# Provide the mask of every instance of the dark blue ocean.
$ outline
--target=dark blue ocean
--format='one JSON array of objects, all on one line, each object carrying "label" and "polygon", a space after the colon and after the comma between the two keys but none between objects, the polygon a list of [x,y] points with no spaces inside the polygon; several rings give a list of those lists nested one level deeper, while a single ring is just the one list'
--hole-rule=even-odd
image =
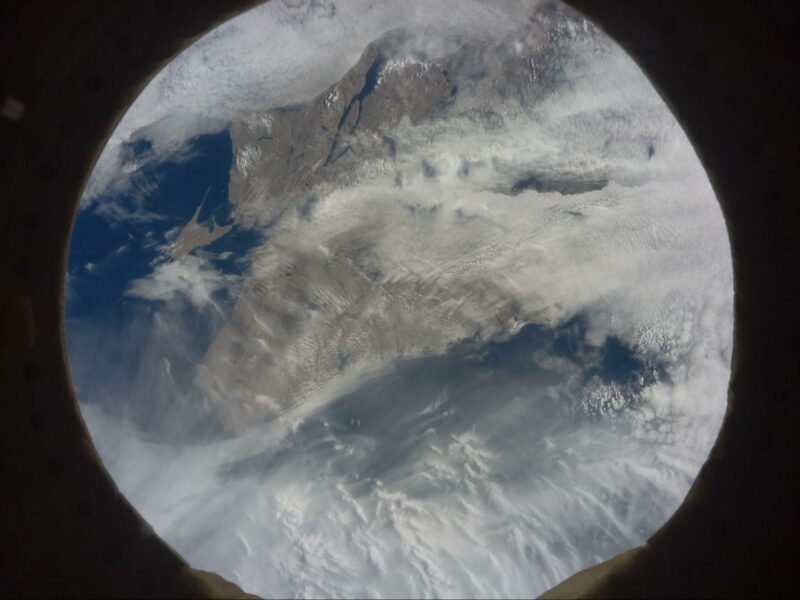
[{"label": "dark blue ocean", "polygon": [[[211,228],[213,218],[218,226],[232,223],[228,192],[229,171],[232,163],[231,139],[227,131],[192,139],[188,160],[147,164],[134,173],[129,193],[97,198],[89,207],[78,211],[69,250],[67,291],[65,306],[67,351],[72,375],[81,402],[100,402],[109,410],[130,417],[144,429],[155,431],[166,427],[165,414],[194,411],[197,422],[207,416],[201,401],[192,396],[191,380],[216,332],[223,325],[236,300],[235,287],[215,296],[213,310],[186,303],[163,303],[124,295],[134,280],[151,275],[155,265],[166,260],[167,234],[188,223],[202,202],[198,222]],[[193,250],[222,273],[241,276],[249,267],[244,257],[261,239],[258,233],[235,226],[229,233],[208,245]],[[150,149],[146,141],[129,144],[123,153],[129,161],[145,158]],[[141,218],[121,219],[111,217],[104,208],[111,204]],[[193,419],[182,416],[181,420],[189,424]]]},{"label": "dark blue ocean", "polygon": [[[152,270],[152,262],[159,257],[158,245],[165,244],[165,233],[189,222],[197,208],[205,198],[199,218],[200,223],[210,226],[212,215],[219,226],[231,223],[230,207],[228,200],[228,181],[232,158],[231,142],[228,131],[217,134],[200,136],[191,142],[191,158],[185,161],[143,166],[133,180],[156,184],[136,186],[129,195],[99,197],[89,208],[78,213],[71,240],[68,263],[70,278],[70,299],[66,307],[68,319],[89,316],[94,319],[110,320],[109,326],[123,315],[127,304],[136,301],[124,297],[124,292],[133,280],[148,275]],[[226,273],[240,273],[245,267],[239,260],[215,260],[212,256],[229,250],[240,258],[259,241],[257,233],[236,226],[231,232],[204,248],[217,268]],[[138,210],[155,215],[155,219],[144,222],[110,219],[97,208],[108,202],[115,202],[131,212]],[[138,141],[126,148],[129,160],[134,160],[149,150],[149,145]],[[148,189],[150,193],[141,198],[140,189]],[[93,265],[90,272],[86,265]]]}]

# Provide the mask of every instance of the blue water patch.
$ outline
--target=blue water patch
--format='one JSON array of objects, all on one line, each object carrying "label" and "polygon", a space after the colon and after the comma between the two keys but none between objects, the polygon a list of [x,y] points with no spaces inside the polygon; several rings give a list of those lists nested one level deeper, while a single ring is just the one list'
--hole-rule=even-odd
[{"label": "blue water patch", "polygon": [[236,225],[230,232],[202,248],[203,252],[207,254],[211,263],[221,272],[231,275],[243,275],[249,266],[249,251],[265,242],[265,236],[260,230],[246,229]]},{"label": "blue water patch", "polygon": [[[71,372],[81,401],[102,403],[108,411],[125,416],[155,437],[163,433],[173,440],[183,431],[196,435],[197,427],[212,431],[216,426],[213,416],[191,383],[208,347],[235,304],[235,288],[222,290],[213,297],[214,305],[197,307],[190,303],[155,301],[124,295],[134,280],[148,276],[160,265],[172,260],[166,249],[202,204],[197,220],[205,226],[232,224],[231,206],[228,201],[228,184],[232,158],[232,145],[228,131],[191,140],[187,160],[154,163],[150,143],[140,140],[126,145],[121,155],[132,164],[144,164],[134,172],[129,193],[97,198],[90,207],[79,212],[73,229],[68,264],[68,292],[66,306],[66,335]],[[205,246],[191,251],[225,275],[241,275],[247,270],[249,250],[263,241],[259,233],[235,225],[229,233]]]},{"label": "blue water patch", "polygon": [[[228,181],[232,160],[232,147],[229,132],[224,133],[200,136],[191,142],[189,160],[157,164],[147,163],[135,173],[133,190],[128,194],[100,197],[90,208],[79,212],[73,229],[68,264],[70,279],[70,298],[67,304],[67,317],[118,318],[124,305],[131,301],[123,295],[131,282],[152,272],[155,262],[164,258],[162,248],[167,242],[166,234],[189,222],[202,201],[198,222],[211,228],[213,218],[218,226],[232,223],[230,205],[228,201]],[[245,267],[241,260],[230,260],[243,257],[261,240],[258,233],[235,226],[231,232],[202,249],[214,266],[226,273],[240,274]],[[122,154],[131,161],[150,152],[149,141],[139,140],[127,145]],[[139,219],[121,220],[107,216],[102,207],[107,203],[112,203],[131,213],[140,215]],[[220,261],[215,255],[224,252],[232,253]],[[149,192],[142,197],[142,188]]]},{"label": "blue water patch", "polygon": [[[503,339],[489,342],[478,351],[483,365],[505,366],[514,365],[522,367],[530,363],[530,358],[533,353],[542,352],[564,359],[582,368],[584,382],[596,376],[604,383],[626,384],[633,380],[640,381],[643,373],[655,368],[661,374],[663,370],[646,362],[635,350],[615,336],[608,336],[600,347],[587,342],[587,321],[581,316],[576,316],[555,327],[530,324],[524,326],[513,336]],[[453,350],[475,356],[476,351],[470,350],[470,343]]]}]

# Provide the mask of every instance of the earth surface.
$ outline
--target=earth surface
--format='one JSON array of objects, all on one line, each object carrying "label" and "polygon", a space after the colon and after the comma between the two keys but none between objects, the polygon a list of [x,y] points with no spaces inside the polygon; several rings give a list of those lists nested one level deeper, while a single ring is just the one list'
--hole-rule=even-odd
[{"label": "earth surface", "polygon": [[183,52],[150,83],[114,132],[89,181],[74,225],[66,285],[67,352],[83,415],[105,465],[123,492],[161,536],[197,568],[212,570],[263,597],[517,597],[538,595],[578,570],[646,541],[680,505],[713,443],[725,412],[732,342],[732,272],[725,224],[707,177],[677,121],[633,61],[593,24],[554,2],[283,2],[275,0],[222,25]]}]

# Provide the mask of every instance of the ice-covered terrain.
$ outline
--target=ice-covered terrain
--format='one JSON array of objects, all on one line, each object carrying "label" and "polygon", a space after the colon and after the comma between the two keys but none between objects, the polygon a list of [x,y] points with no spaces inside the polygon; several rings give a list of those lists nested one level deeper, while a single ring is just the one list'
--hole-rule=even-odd
[{"label": "ice-covered terrain", "polygon": [[[680,504],[713,442],[724,414],[732,340],[732,275],[726,228],[707,178],[680,126],[639,69],[607,36],[579,16],[554,3],[365,3],[353,2],[272,2],[208,34],[161,73],[128,112],[93,174],[77,227],[90,218],[130,237],[92,263],[71,258],[67,325],[70,362],[87,424],[110,472],[128,497],[162,536],[197,567],[213,570],[262,596],[366,596],[518,597],[539,594],[569,574],[645,541]],[[230,167],[219,205],[192,161],[210,160],[196,135],[229,131]],[[79,309],[81,286],[114,273],[120,290],[103,319]],[[177,215],[169,172],[155,170],[166,163],[206,191]]]}]

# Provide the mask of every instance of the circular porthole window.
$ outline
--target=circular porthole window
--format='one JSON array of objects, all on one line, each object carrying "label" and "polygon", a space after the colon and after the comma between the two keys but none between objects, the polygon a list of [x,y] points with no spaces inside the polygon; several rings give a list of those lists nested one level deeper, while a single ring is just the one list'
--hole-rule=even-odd
[{"label": "circular porthole window", "polygon": [[192,45],[156,76],[124,116],[94,168],[73,229],[66,286],[67,354],[81,410],[102,459],[121,490],[161,536],[195,566],[215,572],[262,596],[410,597],[527,597],[541,593],[581,569],[642,543],[677,509],[709,452],[725,413],[732,343],[732,271],[726,227],[708,179],[679,124],[634,62],[610,39],[576,12],[554,2],[284,2],[275,0],[233,19]]}]

